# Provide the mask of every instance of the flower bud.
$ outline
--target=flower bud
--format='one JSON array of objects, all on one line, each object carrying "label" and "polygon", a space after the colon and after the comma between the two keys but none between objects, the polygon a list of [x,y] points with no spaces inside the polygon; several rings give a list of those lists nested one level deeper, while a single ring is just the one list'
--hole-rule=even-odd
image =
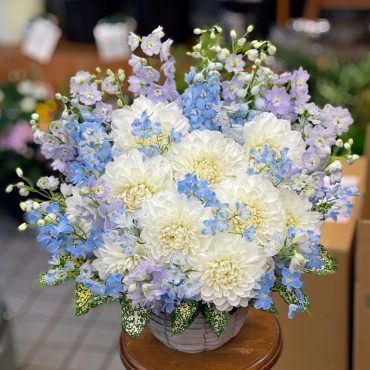
[{"label": "flower bud", "polygon": [[251,93],[252,95],[256,95],[258,94],[260,89],[259,88],[258,86],[253,86],[251,89]]},{"label": "flower bud", "polygon": [[18,230],[21,231],[25,231],[27,228],[27,224],[26,223],[22,223],[22,224],[18,226]]},{"label": "flower bud", "polygon": [[22,178],[24,174],[23,173],[22,169],[19,167],[16,168],[16,173],[18,177]]},{"label": "flower bud", "polygon": [[120,99],[118,99],[117,102],[117,106],[120,108],[122,108],[124,105],[123,101]]},{"label": "flower bud", "polygon": [[19,191],[19,193],[20,195],[25,197],[29,195],[29,190],[28,190],[25,188],[21,188]]},{"label": "flower bud", "polygon": [[346,150],[350,150],[351,149],[351,145],[347,142],[345,144],[344,142],[344,147]]},{"label": "flower bud", "polygon": [[55,95],[55,99],[57,100],[61,100],[62,99],[62,95],[60,93],[56,93]]},{"label": "flower bud", "polygon": [[33,113],[31,116],[31,119],[35,121],[38,121],[40,117],[39,116],[37,113]]},{"label": "flower bud", "polygon": [[44,226],[45,225],[45,221],[43,219],[39,219],[37,222],[37,225],[40,226]]},{"label": "flower bud", "polygon": [[100,67],[96,67],[95,71],[96,71],[97,74],[100,74],[101,72],[101,68]]},{"label": "flower bud", "polygon": [[231,30],[230,32],[230,36],[232,40],[235,40],[237,37],[236,31],[235,30]]},{"label": "flower bud", "polygon": [[220,26],[216,25],[214,27],[217,32],[220,33],[222,32],[222,28]]},{"label": "flower bud", "polygon": [[32,208],[35,210],[39,210],[40,208],[40,204],[37,202],[33,202],[32,204]]},{"label": "flower bud", "polygon": [[253,25],[249,25],[247,28],[247,33],[251,33],[253,31],[254,27]]},{"label": "flower bud", "polygon": [[338,148],[342,148],[343,146],[343,140],[341,139],[337,139],[336,141],[336,145]]},{"label": "flower bud", "polygon": [[137,286],[135,282],[133,283],[131,283],[128,288],[128,292],[131,293],[135,291]]},{"label": "flower bud", "polygon": [[352,146],[354,142],[352,138],[349,138],[348,143]]},{"label": "flower bud", "polygon": [[11,184],[7,186],[5,190],[6,193],[11,193],[13,191],[14,187],[15,186]]},{"label": "flower bud", "polygon": [[27,206],[25,202],[20,202],[19,205],[22,211],[25,212],[27,208]]},{"label": "flower bud", "polygon": [[270,44],[269,43],[267,50],[270,55],[274,55],[276,52],[276,47],[274,45]]},{"label": "flower bud", "polygon": [[246,38],[241,38],[237,41],[237,45],[241,47],[245,45],[246,41]]},{"label": "flower bud", "polygon": [[125,73],[123,69],[119,69],[117,73],[117,74],[119,81],[123,82],[125,78]]},{"label": "flower bud", "polygon": [[202,30],[198,28],[195,28],[193,31],[194,34],[199,35],[202,33]]},{"label": "flower bud", "polygon": [[[194,47],[193,45],[193,50],[196,51],[200,51],[201,49],[201,43],[196,44]],[[212,46],[211,50],[213,48]],[[214,47],[215,49],[215,46]]]}]

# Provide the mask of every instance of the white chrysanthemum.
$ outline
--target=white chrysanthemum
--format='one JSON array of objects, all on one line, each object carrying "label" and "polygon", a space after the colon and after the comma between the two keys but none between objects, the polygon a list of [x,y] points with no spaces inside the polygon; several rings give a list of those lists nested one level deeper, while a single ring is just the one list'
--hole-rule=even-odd
[{"label": "white chrysanthemum", "polygon": [[120,243],[107,239],[102,247],[94,251],[95,256],[97,257],[92,263],[93,267],[97,270],[101,279],[105,279],[108,273],[119,273],[123,274],[137,266],[138,262],[142,259],[144,254],[141,246],[138,246],[132,256],[125,254],[123,249]]},{"label": "white chrysanthemum", "polygon": [[83,230],[83,232],[88,233],[90,230],[92,223],[92,217],[93,219],[92,211],[86,199],[83,199],[79,192],[79,188],[77,186],[72,188],[71,192],[71,196],[67,197],[65,201],[66,203],[66,209],[65,213],[69,222],[78,230]]},{"label": "white chrysanthemum", "polygon": [[143,201],[164,190],[171,190],[173,186],[173,178],[171,166],[166,158],[158,155],[144,161],[142,153],[136,149],[117,157],[114,161],[107,164],[105,173],[102,177],[110,190],[112,197],[121,199],[124,204],[129,211],[133,211],[137,209]]},{"label": "white chrysanthemum", "polygon": [[156,261],[167,262],[172,254],[176,252],[183,252],[190,256],[195,255],[200,251],[206,250],[212,239],[208,236],[202,235],[202,230],[204,226],[203,221],[212,218],[212,211],[208,208],[204,208],[201,202],[193,198],[188,198],[175,192],[163,192],[143,203],[140,213],[138,227],[142,229],[141,236],[142,240],[147,243],[148,251]]},{"label": "white chrysanthemum", "polygon": [[321,213],[312,210],[312,205],[307,198],[299,195],[296,192],[284,189],[280,193],[280,197],[282,201],[282,206],[285,211],[286,215],[286,226],[304,230],[311,229],[318,233],[323,222],[321,219],[322,217]]},{"label": "white chrysanthemum", "polygon": [[237,306],[247,306],[250,299],[254,297],[253,289],[258,287],[258,281],[263,274],[266,261],[266,257],[256,243],[247,243],[240,235],[219,233],[214,239],[208,250],[199,254],[191,260],[193,271],[192,276],[199,279],[201,285],[200,292],[202,300],[206,302],[213,302],[219,310],[228,311]]},{"label": "white chrysanthemum", "polygon": [[305,150],[305,144],[300,133],[296,131],[292,131],[290,122],[287,120],[277,119],[273,113],[261,113],[253,120],[245,124],[243,131],[244,145],[248,157],[250,154],[250,150],[256,148],[256,149],[260,148],[265,144],[279,153],[279,151],[285,148],[289,149],[286,157],[290,158],[295,166],[302,166],[302,156]]},{"label": "white chrysanthemum", "polygon": [[[114,147],[125,151],[141,147],[146,147],[152,144],[157,146],[159,140],[160,144],[167,143],[172,128],[176,133],[180,132],[184,136],[188,133],[189,125],[187,118],[183,115],[181,110],[176,103],[154,103],[141,95],[139,98],[135,99],[132,105],[119,109],[113,111],[112,122],[112,130],[111,137],[114,143]],[[142,139],[132,134],[132,124],[135,119],[140,119],[146,111],[152,123],[159,122],[161,126],[161,134],[152,138]]]},{"label": "white chrysanthemum", "polygon": [[189,173],[193,173],[201,179],[206,179],[211,187],[215,187],[219,183],[224,180],[229,178],[233,178],[247,167],[247,163],[243,148],[233,140],[225,137],[219,132],[206,130],[202,131],[195,130],[184,138],[180,144],[173,145],[168,155],[168,157],[175,172],[175,178],[179,180]]},{"label": "white chrysanthemum", "polygon": [[[218,199],[223,203],[229,204],[229,208],[230,216],[234,216],[230,219],[231,231],[240,233],[252,225],[255,229],[255,237],[258,242],[263,245],[272,240],[278,235],[285,231],[285,214],[279,196],[279,191],[273,186],[271,182],[265,179],[260,175],[249,176],[244,173],[234,180],[227,180],[223,182],[215,189]],[[249,218],[245,220],[237,215],[236,204],[246,205],[251,214]]]}]

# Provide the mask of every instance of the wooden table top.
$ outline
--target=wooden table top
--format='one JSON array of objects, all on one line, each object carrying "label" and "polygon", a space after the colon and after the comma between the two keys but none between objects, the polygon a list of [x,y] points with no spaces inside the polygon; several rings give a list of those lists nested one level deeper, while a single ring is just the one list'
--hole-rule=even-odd
[{"label": "wooden table top", "polygon": [[277,319],[271,314],[251,309],[248,313],[246,322],[237,336],[221,347],[213,351],[204,352],[195,354],[185,353],[173,350],[165,346],[154,337],[147,327],[138,339],[132,340],[128,338],[127,334],[122,332],[121,339],[121,356],[122,362],[127,370],[225,370],[266,370],[271,369],[278,359],[282,348],[282,340],[280,328]]}]

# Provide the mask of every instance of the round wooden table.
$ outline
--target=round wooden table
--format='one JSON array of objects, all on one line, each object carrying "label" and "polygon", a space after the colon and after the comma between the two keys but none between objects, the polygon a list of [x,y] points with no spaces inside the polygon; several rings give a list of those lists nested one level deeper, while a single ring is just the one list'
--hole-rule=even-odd
[{"label": "round wooden table", "polygon": [[215,350],[193,354],[176,351],[165,346],[154,337],[147,328],[143,332],[138,339],[132,340],[125,333],[121,333],[121,360],[127,370],[268,370],[277,362],[282,348],[282,340],[280,328],[277,319],[271,314],[251,309],[248,313],[246,322],[237,336],[221,347]]}]

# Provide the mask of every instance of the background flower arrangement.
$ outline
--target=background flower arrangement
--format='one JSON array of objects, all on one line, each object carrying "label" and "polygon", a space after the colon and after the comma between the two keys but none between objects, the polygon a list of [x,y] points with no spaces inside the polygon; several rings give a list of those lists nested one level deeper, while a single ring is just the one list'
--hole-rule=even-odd
[{"label": "background flower arrangement", "polygon": [[[18,166],[27,167],[29,176],[35,180],[41,176],[46,170],[45,164],[45,160],[41,154],[39,148],[33,143],[33,132],[29,122],[30,113],[37,111],[40,117],[40,129],[47,129],[47,125],[52,121],[57,109],[57,104],[53,99],[53,92],[51,88],[48,84],[38,81],[34,81],[30,79],[22,79],[17,81],[11,81],[0,86],[0,164],[1,168],[0,175],[0,183],[5,187],[10,178],[14,178],[14,168]],[[9,209],[11,213],[19,213],[17,205],[20,199],[9,201],[2,191],[0,197],[3,205],[9,203]]]},{"label": "background flower arrangement", "polygon": [[277,75],[264,65],[264,60],[275,53],[275,47],[267,41],[247,41],[251,26],[241,39],[231,32],[231,49],[223,47],[221,27],[215,26],[208,30],[194,29],[200,40],[189,54],[197,61],[185,76],[186,88],[181,95],[175,85],[175,60],[170,54],[171,40],[162,41],[164,34],[160,26],[147,36],[130,35],[132,75],[127,79],[129,94],[124,91],[125,71],[103,73],[98,68],[95,74],[80,71],[71,80],[70,96],[55,95],[65,106],[61,118],[51,123],[47,131],[40,130],[38,113],[31,120],[35,141],[61,176],[41,177],[35,186],[18,167],[17,174],[23,181],[8,187],[8,193],[16,187],[23,196],[34,191],[36,198],[20,203],[28,221],[18,228],[38,227],[38,240],[51,254],[50,269],[39,277],[42,284],[55,285],[71,279],[76,281],[76,315],[82,315],[97,305],[119,299],[122,306],[122,327],[132,337],[138,336],[153,313],[166,312],[171,314],[173,334],[185,331],[200,311],[216,334],[220,336],[235,308],[250,306],[275,313],[271,292],[276,291],[289,306],[289,317],[300,311],[309,312],[309,301],[302,289],[301,275],[305,273],[326,274],[335,271],[335,261],[319,243],[321,225],[328,218],[336,219],[340,211],[349,216],[352,206],[350,198],[357,193],[356,189],[341,186],[341,157],[352,163],[358,156],[351,154],[351,140],[345,143],[338,138],[353,122],[347,110],[327,105],[322,109],[310,101],[307,84],[308,74],[303,70]]}]

